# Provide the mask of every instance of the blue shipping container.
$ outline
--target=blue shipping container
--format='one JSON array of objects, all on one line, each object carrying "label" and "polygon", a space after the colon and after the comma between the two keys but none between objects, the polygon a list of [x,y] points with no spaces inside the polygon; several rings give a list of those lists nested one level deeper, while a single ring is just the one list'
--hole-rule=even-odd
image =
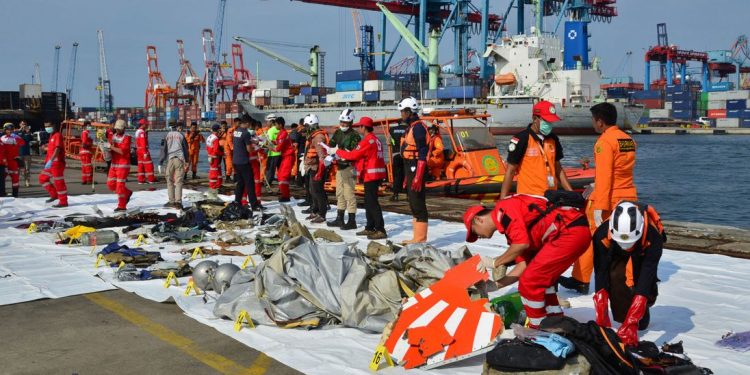
[{"label": "blue shipping container", "polygon": [[691,109],[682,109],[674,110],[673,108],[672,113],[672,117],[676,119],[691,119],[695,117],[695,112]]},{"label": "blue shipping container", "polygon": [[367,80],[379,80],[383,78],[383,71],[372,71],[350,70],[345,71],[336,71],[336,82],[345,81],[353,81],[358,80],[362,81]]},{"label": "blue shipping container", "polygon": [[438,87],[437,98],[440,99],[460,99],[464,98],[471,99],[479,96],[480,92],[479,88],[475,86],[461,86],[457,87]]},{"label": "blue shipping container", "polygon": [[726,103],[726,109],[728,110],[747,109],[746,100],[728,100]]},{"label": "blue shipping container", "polygon": [[301,87],[300,89],[300,93],[301,95],[310,96],[315,96],[320,95],[321,91],[322,91],[320,87]]},{"label": "blue shipping container", "polygon": [[726,117],[729,118],[742,118],[744,114],[744,110],[740,109],[736,109],[732,110],[727,110],[726,113],[727,113]]},{"label": "blue shipping container", "polygon": [[742,109],[742,113],[741,117],[743,118],[750,119],[750,109],[744,109],[743,111]]},{"label": "blue shipping container", "polygon": [[750,118],[746,118],[741,120],[740,125],[741,128],[750,128]]},{"label": "blue shipping container", "polygon": [[374,102],[379,101],[379,92],[377,91],[368,91],[364,92],[364,101],[369,102]]},{"label": "blue shipping container", "polygon": [[693,109],[695,106],[693,101],[689,100],[678,100],[676,101],[672,101],[672,109]]},{"label": "blue shipping container", "polygon": [[637,91],[633,93],[633,99],[661,99],[662,97],[662,92],[659,90],[650,90],[646,91]]},{"label": "blue shipping container", "polygon": [[683,89],[689,88],[679,84],[681,85],[666,85],[666,92],[669,93],[671,92],[672,93],[680,91],[686,91]]},{"label": "blue shipping container", "polygon": [[680,91],[671,93],[670,92],[666,93],[666,99],[667,101],[688,100],[692,100],[693,98],[693,94],[689,91]]},{"label": "blue shipping container", "polygon": [[707,91],[712,92],[716,92],[733,90],[734,88],[734,83],[730,82],[716,82],[714,83],[710,83]]},{"label": "blue shipping container", "polygon": [[363,89],[363,82],[361,81],[338,81],[336,84],[336,92],[360,91],[364,90]]}]

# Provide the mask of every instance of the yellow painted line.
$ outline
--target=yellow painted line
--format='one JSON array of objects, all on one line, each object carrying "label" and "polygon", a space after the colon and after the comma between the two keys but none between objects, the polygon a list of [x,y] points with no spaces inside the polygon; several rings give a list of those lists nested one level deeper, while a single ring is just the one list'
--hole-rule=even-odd
[{"label": "yellow painted line", "polygon": [[260,352],[250,367],[245,367],[219,354],[203,350],[191,340],[168,328],[151,320],[145,316],[130,308],[99,293],[85,295],[85,297],[97,305],[114,313],[155,337],[175,347],[183,352],[223,374],[239,374],[260,375],[264,374],[271,363],[271,358]]}]

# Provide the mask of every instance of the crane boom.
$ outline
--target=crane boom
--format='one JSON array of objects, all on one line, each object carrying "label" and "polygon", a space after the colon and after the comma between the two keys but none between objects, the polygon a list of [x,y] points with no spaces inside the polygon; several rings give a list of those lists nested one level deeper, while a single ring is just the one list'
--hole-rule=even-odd
[{"label": "crane boom", "polygon": [[295,62],[260,45],[247,38],[237,36],[233,38],[240,42],[277,61],[281,63],[286,65],[296,71],[303,74],[310,75],[317,74],[309,69]]},{"label": "crane boom", "polygon": [[113,113],[113,98],[111,92],[111,84],[108,75],[103,35],[103,30],[97,30],[98,37],[99,51],[100,75],[99,79],[100,103],[100,109],[106,113]]},{"label": "crane boom", "polygon": [[61,46],[56,44],[55,48],[53,64],[53,71],[52,84],[53,92],[58,92],[59,74],[60,56],[60,52]]},{"label": "crane boom", "polygon": [[70,64],[66,87],[66,93],[68,101],[72,105],[73,101],[72,100],[72,93],[74,86],[76,68],[77,60],[77,51],[79,43],[74,41],[73,48],[71,52]]}]

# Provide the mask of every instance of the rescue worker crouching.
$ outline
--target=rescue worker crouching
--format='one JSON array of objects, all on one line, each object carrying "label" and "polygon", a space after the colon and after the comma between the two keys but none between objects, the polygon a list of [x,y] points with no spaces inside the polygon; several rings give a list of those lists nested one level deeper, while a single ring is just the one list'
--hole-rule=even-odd
[{"label": "rescue worker crouching", "polygon": [[429,130],[430,134],[430,153],[428,161],[428,166],[430,170],[430,177],[434,180],[439,180],[442,175],[445,163],[444,146],[438,125],[432,125]]},{"label": "rescue worker crouching", "polygon": [[504,268],[513,263],[519,264],[513,271],[519,282],[518,289],[531,327],[536,329],[547,315],[562,315],[562,310],[559,305],[555,285],[560,275],[585,251],[591,240],[591,236],[585,216],[579,210],[568,207],[548,207],[547,199],[528,195],[515,195],[505,199],[498,201],[493,209],[480,206],[472,206],[464,213],[464,223],[467,230],[466,242],[474,242],[479,238],[490,238],[496,231],[506,236],[509,246],[506,252],[497,258],[483,257],[479,265],[479,271],[491,271],[497,268]]},{"label": "rescue worker crouching", "polygon": [[330,142],[329,137],[325,130],[319,128],[319,120],[316,114],[310,114],[305,117],[304,123],[309,127],[311,133],[306,144],[306,150],[304,162],[306,172],[306,176],[309,180],[311,199],[309,210],[309,214],[306,219],[313,223],[324,223],[328,207],[328,199],[324,187],[327,171],[324,161],[327,153],[323,146]]},{"label": "rescue worker crouching", "polygon": [[[652,207],[626,201],[618,204],[608,221],[601,224],[593,235],[595,278],[595,291],[594,298],[597,324],[604,327],[611,327],[608,307],[609,301],[614,320],[622,323],[617,333],[624,344],[634,346],[638,344],[638,330],[646,329],[650,321],[649,309],[655,302],[657,295],[657,271],[666,237],[658,215]],[[632,262],[633,285],[628,285],[626,276],[628,265]]]},{"label": "rescue worker crouching", "polygon": [[[337,168],[336,176],[337,217],[334,221],[326,223],[330,227],[339,227],[344,230],[356,229],[356,218],[357,204],[355,192],[356,180],[354,169],[350,162],[343,160],[339,160],[335,163]],[[352,109],[344,109],[339,117],[339,127],[335,132],[329,143],[329,147],[327,153],[331,155],[335,154],[337,149],[350,151],[356,148],[361,139],[358,133],[352,129],[355,117]],[[348,219],[346,223],[344,221],[344,214],[348,212]]]},{"label": "rescue worker crouching", "polygon": [[427,241],[428,223],[428,213],[426,205],[425,178],[427,171],[427,160],[429,153],[430,136],[427,125],[418,118],[417,113],[419,106],[416,98],[410,97],[401,101],[398,106],[402,119],[406,118],[410,121],[408,130],[401,143],[401,154],[404,160],[405,178],[405,185],[412,215],[413,232],[412,239],[401,242],[405,245],[416,243],[423,243]]},{"label": "rescue worker crouching", "polygon": [[354,126],[362,128],[363,138],[354,150],[350,151],[342,150],[337,150],[336,155],[342,159],[350,161],[359,161],[358,175],[364,183],[364,195],[366,218],[365,230],[355,233],[359,235],[364,235],[371,240],[388,238],[384,226],[384,221],[381,208],[378,199],[378,192],[381,183],[387,176],[383,152],[383,145],[374,133],[374,124],[372,118],[364,117]]},{"label": "rescue worker crouching", "polygon": [[517,176],[516,185],[516,193],[543,196],[546,190],[550,189],[554,190],[561,186],[564,190],[571,191],[572,189],[559,161],[563,158],[563,150],[558,137],[552,131],[553,123],[562,120],[557,116],[554,104],[543,100],[533,105],[532,123],[524,130],[514,136],[509,143],[507,160],[508,164],[501,189],[500,200],[508,196],[513,182],[513,178]]},{"label": "rescue worker crouching", "polygon": [[[637,146],[634,140],[617,126],[617,111],[615,106],[610,103],[601,103],[591,107],[593,128],[600,135],[594,146],[595,175],[593,187],[593,191],[588,198],[587,215],[589,220],[590,230],[594,233],[600,225],[608,219],[614,207],[622,200],[637,201],[637,193],[633,178],[636,159],[636,150]],[[576,261],[573,268],[572,277],[561,277],[559,284],[567,289],[571,289],[583,294],[587,294],[589,290],[589,285],[594,266],[593,246]],[[628,271],[628,279],[632,284],[632,272]]]}]

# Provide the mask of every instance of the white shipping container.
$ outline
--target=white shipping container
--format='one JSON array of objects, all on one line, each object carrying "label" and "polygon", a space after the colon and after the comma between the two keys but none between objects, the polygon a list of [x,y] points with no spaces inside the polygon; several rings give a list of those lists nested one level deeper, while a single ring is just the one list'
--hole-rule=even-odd
[{"label": "white shipping container", "polygon": [[724,100],[709,100],[707,104],[707,109],[710,110],[726,109],[726,101]]},{"label": "white shipping container", "polygon": [[255,89],[257,90],[254,90],[251,96],[253,98],[270,98],[271,96],[271,91],[269,90]]},{"label": "white shipping container", "polygon": [[741,100],[750,99],[750,90],[735,90],[733,91],[713,92],[709,92],[709,98],[708,96],[709,101],[716,101],[720,100],[724,101],[731,100]]},{"label": "white shipping container", "polygon": [[285,102],[286,98],[278,97],[271,97],[270,100],[270,105],[275,106],[280,106],[285,104]]},{"label": "white shipping container", "polygon": [[328,94],[327,99],[327,103],[355,103],[362,102],[363,98],[363,92],[359,91],[353,91],[351,92],[340,92],[332,94]]},{"label": "white shipping container", "polygon": [[672,108],[672,102],[665,102],[664,105],[664,109],[669,110],[673,109]]},{"label": "white shipping container", "polygon": [[739,126],[740,119],[738,118],[720,118],[716,119],[716,127],[719,128],[738,128]]},{"label": "white shipping container", "polygon": [[649,118],[669,118],[671,114],[671,111],[667,109],[650,109],[649,112]]},{"label": "white shipping container", "polygon": [[402,92],[403,91],[400,90],[396,91],[381,91],[380,94],[380,101],[400,101],[402,98]]},{"label": "white shipping container", "polygon": [[262,90],[271,89],[288,89],[289,85],[289,81],[283,80],[262,80],[258,82],[258,84],[257,88]]},{"label": "white shipping container", "polygon": [[270,89],[270,97],[275,98],[285,98],[289,97],[289,89],[284,89],[280,88],[272,89],[274,88]]},{"label": "white shipping container", "polygon": [[395,90],[395,81],[391,80],[369,80],[364,82],[364,91],[388,91]]}]

